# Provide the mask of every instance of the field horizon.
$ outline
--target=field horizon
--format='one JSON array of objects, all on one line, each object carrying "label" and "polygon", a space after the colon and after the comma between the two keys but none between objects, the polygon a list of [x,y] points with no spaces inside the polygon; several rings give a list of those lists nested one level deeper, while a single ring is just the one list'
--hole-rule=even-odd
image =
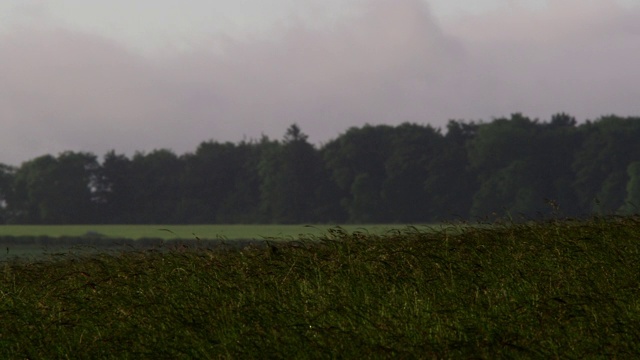
[{"label": "field horizon", "polygon": [[154,249],[116,253],[100,253],[87,256],[53,256],[45,261],[21,261],[0,263],[0,357],[7,358],[253,358],[632,358],[640,357],[640,217],[596,217],[585,220],[556,220],[522,223],[498,223],[491,227],[475,226],[426,230],[415,227],[378,234],[334,228],[315,238],[268,242],[267,246],[248,246],[213,249],[175,247],[162,252]]},{"label": "field horizon", "polygon": [[428,224],[421,225],[403,224],[305,224],[298,225],[280,224],[142,224],[99,224],[93,225],[89,224],[75,225],[0,225],[0,238],[6,236],[45,236],[54,238],[59,237],[97,237],[126,239],[157,238],[166,240],[175,239],[187,239],[230,240],[241,239],[245,240],[280,239],[296,238],[302,236],[318,236],[327,233],[330,229],[341,228],[348,232],[356,231],[381,235],[389,231],[393,231],[411,226],[426,228],[440,225]]},{"label": "field horizon", "polygon": [[348,233],[360,233],[374,235],[383,235],[390,232],[397,232],[409,227],[414,227],[424,229],[431,228],[435,225],[368,224],[326,225],[236,224],[154,224],[134,225],[100,224],[96,225],[85,224],[81,225],[0,225],[0,262],[4,262],[19,259],[30,261],[39,260],[62,254],[72,256],[140,250],[145,248],[164,249],[172,247],[171,243],[185,243],[206,248],[214,248],[224,244],[234,247],[243,246],[250,243],[257,244],[267,240],[277,242],[304,239],[320,238],[337,229]]}]

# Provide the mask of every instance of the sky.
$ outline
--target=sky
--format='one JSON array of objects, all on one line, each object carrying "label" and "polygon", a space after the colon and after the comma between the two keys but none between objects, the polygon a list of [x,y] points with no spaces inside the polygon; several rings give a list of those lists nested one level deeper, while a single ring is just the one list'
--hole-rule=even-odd
[{"label": "sky", "polygon": [[0,163],[16,165],[44,154],[57,154],[63,151],[88,151],[100,156],[111,150],[129,155],[166,147],[180,154],[194,151],[202,141],[237,141],[258,139],[263,135],[280,140],[289,125],[297,123],[313,144],[322,145],[354,126],[411,122],[445,128],[448,120],[485,121],[519,112],[543,120],[563,111],[582,121],[604,115],[639,116],[640,108],[640,0],[624,0],[172,0],[3,0],[0,4]]}]

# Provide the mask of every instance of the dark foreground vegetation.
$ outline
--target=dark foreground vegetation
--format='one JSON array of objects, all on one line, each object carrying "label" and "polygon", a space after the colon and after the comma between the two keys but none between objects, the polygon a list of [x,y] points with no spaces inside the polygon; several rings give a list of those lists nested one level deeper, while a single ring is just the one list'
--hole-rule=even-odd
[{"label": "dark foreground vegetation", "polygon": [[0,282],[0,357],[5,358],[277,358],[387,358],[495,358],[499,357],[532,358],[637,358],[640,354],[640,218],[604,218],[581,221],[562,221],[445,228],[429,231],[411,228],[381,236],[335,230],[323,237],[235,249],[199,250],[179,247],[171,251],[150,250],[81,258],[65,257],[38,262],[1,264]]},{"label": "dark foreground vegetation", "polygon": [[25,224],[194,224],[265,223],[288,224],[313,223],[429,223],[463,219],[482,219],[491,214],[535,217],[552,211],[545,201],[554,201],[566,216],[581,217],[597,214],[629,214],[638,212],[640,194],[640,117],[604,116],[592,122],[578,123],[568,114],[557,114],[543,121],[514,114],[488,122],[451,121],[444,130],[427,125],[406,123],[398,126],[376,125],[349,129],[335,139],[319,146],[312,145],[299,127],[292,125],[281,140],[262,139],[237,143],[202,142],[193,153],[178,155],[166,149],[128,156],[111,151],[100,161],[91,153],[66,152],[56,155],[44,155],[15,167],[0,165],[0,223]]}]

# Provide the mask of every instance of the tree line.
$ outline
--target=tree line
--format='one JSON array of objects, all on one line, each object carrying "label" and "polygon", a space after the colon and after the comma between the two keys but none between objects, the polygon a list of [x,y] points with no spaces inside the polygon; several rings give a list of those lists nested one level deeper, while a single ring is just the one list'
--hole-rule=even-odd
[{"label": "tree line", "polygon": [[487,122],[450,121],[444,130],[420,124],[354,126],[322,146],[313,146],[298,125],[290,125],[282,139],[263,138],[239,143],[208,141],[201,143],[194,152],[178,155],[167,149],[136,153],[131,157],[110,150],[101,160],[93,153],[71,151],[37,157],[16,167],[0,164],[0,222],[15,224],[59,224],[110,223],[130,224],[169,223],[427,223],[459,219],[476,220],[494,216],[532,218],[558,211],[567,216],[584,216],[596,213],[636,214],[640,202],[640,118],[610,115],[580,124],[569,114],[556,114],[546,122],[517,114]]}]

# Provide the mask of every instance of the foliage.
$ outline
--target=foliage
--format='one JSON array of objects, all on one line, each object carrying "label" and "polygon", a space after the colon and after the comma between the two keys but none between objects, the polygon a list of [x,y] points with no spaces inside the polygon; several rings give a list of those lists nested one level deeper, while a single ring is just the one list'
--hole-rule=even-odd
[{"label": "foliage", "polygon": [[115,151],[110,151],[104,157],[102,164],[97,172],[97,179],[94,197],[95,198],[99,209],[100,219],[109,219],[110,222],[117,223],[126,223],[129,218],[133,215],[134,209],[133,199],[135,195],[134,178],[130,175],[133,173],[132,162],[124,155],[115,153]]},{"label": "foliage", "polygon": [[7,204],[11,222],[63,224],[91,222],[95,220],[95,209],[92,189],[95,185],[95,176],[99,165],[95,156],[88,153],[63,152],[57,158],[47,154],[23,164],[15,173],[13,191],[7,195]]},{"label": "foliage", "polygon": [[583,139],[581,146],[577,149],[573,166],[575,178],[574,186],[578,194],[578,200],[582,208],[590,212],[613,213],[623,205],[626,194],[627,174],[627,168],[631,163],[640,159],[640,142],[636,141],[640,138],[640,121],[636,118],[622,118],[614,116],[607,116],[594,123],[588,123],[579,128]]},{"label": "foliage", "polygon": [[386,174],[385,163],[390,152],[390,144],[394,128],[385,125],[377,126],[366,125],[361,128],[351,128],[347,132],[325,146],[323,150],[324,160],[333,180],[337,186],[341,196],[340,203],[348,217],[346,221],[360,223],[368,223],[383,222],[387,217],[387,208],[382,198],[382,189]]},{"label": "foliage", "polygon": [[421,126],[414,124],[402,124],[394,129],[390,144],[390,151],[385,162],[385,180],[382,185],[381,197],[386,207],[386,217],[390,222],[405,223],[413,223],[423,221],[432,213],[432,195],[425,186],[426,179],[430,177],[430,172],[435,170],[429,165],[439,155],[438,151],[443,148],[443,139],[439,132],[428,126]]},{"label": "foliage", "polygon": [[620,213],[628,215],[633,214],[638,212],[640,208],[640,161],[635,161],[628,166],[627,171],[628,176],[629,180],[626,187],[626,192],[627,192],[624,205],[620,209]]},{"label": "foliage", "polygon": [[[248,162],[251,156],[255,156],[250,152],[251,148],[245,144],[219,143],[209,141],[199,145],[195,153],[183,156],[185,167],[181,180],[182,196],[177,205],[179,214],[177,220],[182,223],[212,223],[229,222],[232,218],[228,213],[248,212],[258,203],[257,194],[257,184],[252,186],[249,181],[257,175],[248,172],[244,164]],[[242,194],[246,196],[246,200],[236,196]]]},{"label": "foliage", "polygon": [[588,221],[552,221],[544,223],[496,224],[487,227],[443,228],[434,232],[409,228],[382,236],[333,230],[323,236],[242,249],[149,251],[24,263],[5,263],[0,274],[0,356],[4,358],[285,358],[389,358],[637,358],[640,354],[640,313],[638,279],[640,275],[640,221],[636,218],[593,218]]},{"label": "foliage", "polygon": [[0,163],[0,223],[4,223],[8,221],[7,206],[7,196],[11,193],[13,180],[15,171],[13,167],[6,165]]},{"label": "foliage", "polygon": [[320,202],[317,191],[324,184],[322,163],[318,153],[312,145],[307,142],[307,137],[295,123],[288,128],[282,143],[274,143],[263,154],[259,167],[259,171],[261,182],[261,201],[263,214],[269,222],[278,223],[301,223],[317,221],[323,219],[317,219],[314,212]]},{"label": "foliage", "polygon": [[474,123],[467,124],[462,122],[450,121],[447,126],[447,130],[441,145],[435,149],[429,160],[427,168],[428,177],[424,180],[424,189],[429,195],[429,217],[435,221],[441,221],[454,218],[461,219],[468,219],[473,196],[478,190],[477,172],[470,166],[467,148],[467,143],[476,136],[478,126]]},{"label": "foliage", "polygon": [[544,217],[557,212],[568,216],[583,217],[593,214],[637,213],[633,164],[640,160],[640,118],[610,115],[580,125],[568,113],[555,114],[546,122],[517,113],[485,123],[450,121],[444,131],[420,124],[404,123],[397,126],[371,125],[350,129],[322,146],[314,146],[297,124],[291,125],[280,140],[262,139],[232,143],[221,143],[211,140],[201,143],[194,152],[179,156],[166,149],[134,154],[131,158],[110,150],[99,163],[94,154],[66,152],[57,156],[45,155],[13,167],[0,164],[0,222],[23,224],[106,223],[114,224],[195,223],[428,223],[458,219],[483,219],[488,216],[509,214],[524,218]]}]

